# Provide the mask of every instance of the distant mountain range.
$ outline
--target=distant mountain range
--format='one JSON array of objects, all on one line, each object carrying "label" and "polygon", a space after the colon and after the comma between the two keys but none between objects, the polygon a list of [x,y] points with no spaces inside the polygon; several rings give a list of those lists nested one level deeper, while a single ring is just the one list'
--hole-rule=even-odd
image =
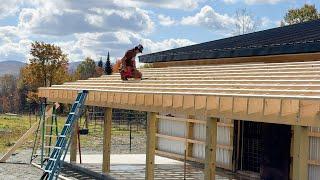
[{"label": "distant mountain range", "polygon": [[25,64],[25,63],[17,61],[1,61],[0,64],[0,76],[1,76],[5,74],[19,75],[20,71],[20,68],[26,65]]},{"label": "distant mountain range", "polygon": [[[4,75],[5,74],[19,75],[20,71],[21,68],[27,64],[19,61],[0,61],[0,76]],[[70,62],[69,65],[69,73],[71,73],[75,71],[77,67],[81,62],[82,61],[77,61],[79,62]]]}]

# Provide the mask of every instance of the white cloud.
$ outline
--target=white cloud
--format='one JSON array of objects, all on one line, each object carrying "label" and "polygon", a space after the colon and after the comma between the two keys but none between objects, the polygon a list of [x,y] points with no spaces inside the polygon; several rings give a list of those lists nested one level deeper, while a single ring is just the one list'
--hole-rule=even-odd
[{"label": "white cloud", "polygon": [[151,32],[153,28],[153,23],[150,18],[148,14],[144,11],[140,9],[136,8],[116,9],[96,8],[92,8],[87,11],[83,11],[79,9],[57,9],[49,11],[41,8],[32,9],[22,9],[19,18],[19,28],[20,28],[35,34],[54,35],[54,36],[67,35],[75,33],[94,32],[116,31],[121,30]]},{"label": "white cloud", "polygon": [[282,1],[287,1],[285,0],[244,0],[246,4],[252,5],[253,4],[276,4]]},{"label": "white cloud", "polygon": [[200,2],[203,2],[204,0],[162,0],[156,0],[158,1],[150,0],[114,0],[115,3],[119,5],[126,6],[136,7],[139,6],[148,6],[172,9],[192,10],[198,7]]},{"label": "white cloud", "polygon": [[168,16],[166,16],[162,14],[158,15],[159,24],[163,25],[164,26],[170,26],[174,24],[175,24],[175,20]]},{"label": "white cloud", "polygon": [[43,41],[47,43],[53,43],[61,47],[64,52],[68,54],[69,61],[78,61],[83,60],[87,55],[98,60],[101,56],[105,56],[109,50],[112,57],[122,57],[126,50],[130,49],[140,43],[144,45],[145,49],[144,53],[148,53],[194,44],[192,41],[185,39],[176,39],[172,38],[159,41],[154,41],[148,38],[149,33],[153,31],[154,25],[152,19],[157,18],[160,25],[169,26],[175,24],[175,20],[165,15],[156,15],[141,8],[151,6],[155,7],[177,9],[188,9],[196,8],[201,0],[174,1],[164,0],[158,3],[150,0],[138,1],[131,1],[139,4],[138,6],[124,5],[117,1],[85,0],[70,1],[62,0],[51,1],[43,0],[23,0],[24,6],[22,7],[18,4],[12,4],[13,14],[17,14],[18,22],[15,26],[0,26],[0,60],[14,60],[25,61],[29,56],[30,45],[34,40]]},{"label": "white cloud", "polygon": [[233,4],[237,3],[242,2],[249,5],[260,4],[276,4],[282,2],[287,1],[289,0],[221,0],[227,4]]},{"label": "white cloud", "polygon": [[181,24],[184,25],[190,25],[203,26],[209,29],[216,30],[222,30],[227,28],[234,22],[233,18],[229,16],[226,14],[220,14],[216,12],[213,8],[207,5],[202,8],[201,8],[200,12],[196,14],[193,16],[183,17],[181,21]]},{"label": "white cloud", "polygon": [[237,2],[237,0],[222,0],[227,4],[233,4]]},{"label": "white cloud", "polygon": [[122,31],[117,32],[91,33],[76,34],[76,40],[68,42],[61,42],[57,44],[62,47],[62,48],[69,56],[72,61],[78,61],[83,59],[88,56],[98,60],[101,56],[106,56],[107,52],[110,51],[111,56],[115,57],[120,58],[124,55],[125,51],[130,49],[138,44],[142,44],[145,48],[144,53],[150,53],[169,49],[193,44],[195,43],[191,41],[186,39],[169,39],[161,41],[156,42],[135,33]]},{"label": "white cloud", "polygon": [[19,10],[19,6],[21,5],[21,1],[17,0],[0,0],[0,19],[2,19],[9,16],[15,15]]}]

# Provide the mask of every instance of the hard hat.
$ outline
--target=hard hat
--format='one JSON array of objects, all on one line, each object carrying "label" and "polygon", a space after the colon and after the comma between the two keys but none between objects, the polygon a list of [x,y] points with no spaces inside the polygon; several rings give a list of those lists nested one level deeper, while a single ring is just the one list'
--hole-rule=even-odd
[{"label": "hard hat", "polygon": [[144,49],[142,45],[140,44],[136,46],[135,49],[138,49],[141,54],[143,50]]}]

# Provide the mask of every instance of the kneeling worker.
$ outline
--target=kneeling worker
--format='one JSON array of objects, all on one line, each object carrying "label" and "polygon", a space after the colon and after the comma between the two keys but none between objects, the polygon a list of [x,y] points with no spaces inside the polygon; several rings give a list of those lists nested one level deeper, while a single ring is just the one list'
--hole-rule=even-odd
[{"label": "kneeling worker", "polygon": [[122,81],[123,80],[128,80],[128,78],[142,79],[142,73],[137,70],[136,67],[135,58],[138,53],[142,53],[143,49],[143,47],[140,43],[139,45],[132,49],[127,51],[125,54],[125,55],[121,60],[122,66],[120,72]]}]

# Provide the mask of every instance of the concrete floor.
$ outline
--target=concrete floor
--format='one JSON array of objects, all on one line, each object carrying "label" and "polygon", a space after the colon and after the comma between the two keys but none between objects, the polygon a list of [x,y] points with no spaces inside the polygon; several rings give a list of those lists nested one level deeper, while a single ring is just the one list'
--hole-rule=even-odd
[{"label": "concrete floor", "polygon": [[[110,158],[111,160],[111,171],[109,175],[117,179],[122,179],[120,180],[129,179],[144,179],[145,175],[145,154],[112,154]],[[158,156],[155,156],[155,179],[184,179],[184,164],[183,162],[170,159]],[[78,165],[99,173],[101,173],[102,165],[102,154],[92,154],[88,155],[82,155],[82,164],[76,164]],[[186,168],[186,179],[203,179],[203,169],[192,164],[187,163]],[[221,180],[240,179],[245,180],[246,178],[235,177],[234,175],[226,173],[222,171],[218,171],[215,179]],[[70,159],[67,155],[66,160]]]}]

